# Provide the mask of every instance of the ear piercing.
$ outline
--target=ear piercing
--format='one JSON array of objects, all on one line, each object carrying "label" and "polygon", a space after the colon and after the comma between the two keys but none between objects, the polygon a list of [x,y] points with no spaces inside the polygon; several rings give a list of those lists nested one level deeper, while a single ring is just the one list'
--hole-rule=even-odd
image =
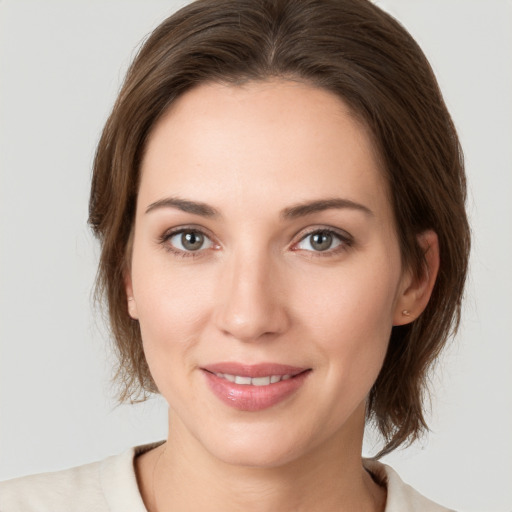
[{"label": "ear piercing", "polygon": [[402,316],[407,316],[407,317],[411,315],[411,312],[408,310],[403,310],[402,312]]},{"label": "ear piercing", "polygon": [[127,297],[128,301],[127,306],[129,316],[134,320],[138,320],[137,315],[136,309],[137,310],[135,301],[133,297]]}]

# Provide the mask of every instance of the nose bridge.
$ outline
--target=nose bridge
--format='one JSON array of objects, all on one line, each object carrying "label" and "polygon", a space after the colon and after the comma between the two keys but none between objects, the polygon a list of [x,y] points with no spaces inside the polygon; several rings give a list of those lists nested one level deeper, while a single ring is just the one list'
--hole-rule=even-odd
[{"label": "nose bridge", "polygon": [[218,328],[224,332],[242,341],[256,341],[264,335],[278,334],[286,328],[287,320],[284,304],[280,298],[282,293],[277,275],[276,263],[268,252],[262,248],[255,249],[253,246],[239,247],[224,261],[219,284],[221,289],[219,296],[216,319]]}]

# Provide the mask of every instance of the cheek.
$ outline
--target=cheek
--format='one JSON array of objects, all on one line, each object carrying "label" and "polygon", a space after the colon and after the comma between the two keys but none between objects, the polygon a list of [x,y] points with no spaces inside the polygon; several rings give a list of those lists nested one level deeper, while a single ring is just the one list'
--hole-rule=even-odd
[{"label": "cheek", "polygon": [[302,309],[311,321],[318,320],[319,326],[327,326],[338,332],[351,334],[358,337],[379,328],[392,325],[394,311],[400,276],[400,266],[383,257],[378,260],[364,260],[353,265],[332,270],[327,273],[314,272],[304,273],[301,281],[297,283],[295,294],[301,296]]},{"label": "cheek", "polygon": [[187,355],[198,342],[205,327],[211,306],[212,279],[203,272],[198,272],[192,265],[187,268],[182,265],[179,271],[172,267],[173,263],[164,254],[148,259],[143,252],[134,252],[132,266],[133,291],[136,302],[145,355],[152,375],[160,389],[162,385],[161,374],[170,376],[173,372],[168,372],[169,366],[177,366],[179,371],[188,369]]},{"label": "cheek", "polygon": [[[379,261],[374,260],[332,273],[325,279],[313,279],[314,285],[307,288],[301,286],[297,287],[308,292],[302,292],[301,306],[304,327],[309,333],[307,337],[316,343],[333,370],[333,378],[341,375],[352,383],[359,380],[371,381],[370,388],[379,372],[385,356],[393,323],[393,315],[400,274],[400,264],[381,257]],[[383,260],[388,265],[379,264]]]}]

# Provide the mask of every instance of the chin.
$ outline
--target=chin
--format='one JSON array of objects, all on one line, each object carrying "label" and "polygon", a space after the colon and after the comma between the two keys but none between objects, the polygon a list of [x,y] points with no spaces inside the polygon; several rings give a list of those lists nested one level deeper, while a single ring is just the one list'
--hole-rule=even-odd
[{"label": "chin", "polygon": [[226,464],[239,467],[268,469],[281,467],[287,465],[300,458],[302,454],[300,449],[298,451],[296,446],[284,446],[282,442],[274,442],[267,440],[262,442],[254,440],[243,443],[239,439],[234,443],[229,443],[223,446],[216,445],[210,452],[216,458]]},{"label": "chin", "polygon": [[277,420],[267,422],[262,422],[247,424],[236,423],[227,428],[217,429],[213,428],[205,435],[198,438],[204,448],[216,459],[228,465],[251,468],[260,468],[265,469],[283,467],[308,456],[324,441],[320,433],[313,433],[311,428],[295,429],[293,425],[279,425]]}]

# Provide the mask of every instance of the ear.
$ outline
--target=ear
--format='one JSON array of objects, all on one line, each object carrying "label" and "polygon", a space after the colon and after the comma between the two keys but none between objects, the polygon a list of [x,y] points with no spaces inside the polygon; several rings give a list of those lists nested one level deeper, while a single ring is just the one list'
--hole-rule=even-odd
[{"label": "ear", "polygon": [[420,316],[426,307],[432,293],[437,276],[440,262],[439,251],[439,244],[437,235],[433,230],[429,230],[418,235],[417,240],[419,245],[423,252],[424,257],[423,270],[418,278],[411,272],[407,273],[399,296],[396,305],[393,320],[393,325],[404,325],[410,323]]},{"label": "ear", "polygon": [[138,321],[138,314],[137,307],[134,296],[133,292],[133,288],[131,275],[127,270],[124,279],[125,289],[127,300],[127,304],[128,312],[131,318]]}]

